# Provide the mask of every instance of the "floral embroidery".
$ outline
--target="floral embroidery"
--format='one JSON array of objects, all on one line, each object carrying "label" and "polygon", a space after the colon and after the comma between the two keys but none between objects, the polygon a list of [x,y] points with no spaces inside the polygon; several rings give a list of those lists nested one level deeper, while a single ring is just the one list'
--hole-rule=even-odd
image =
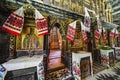
[{"label": "floral embroidery", "polygon": [[39,63],[39,64],[37,68],[38,80],[44,80],[44,69],[43,62]]},{"label": "floral embroidery", "polygon": [[80,68],[80,66],[78,62],[77,64],[75,60],[72,64],[72,68],[73,74],[75,78],[75,80],[79,80],[81,75]]},{"label": "floral embroidery", "polygon": [[104,54],[105,55],[101,55],[101,60],[102,64],[109,65],[109,56],[108,56]]}]

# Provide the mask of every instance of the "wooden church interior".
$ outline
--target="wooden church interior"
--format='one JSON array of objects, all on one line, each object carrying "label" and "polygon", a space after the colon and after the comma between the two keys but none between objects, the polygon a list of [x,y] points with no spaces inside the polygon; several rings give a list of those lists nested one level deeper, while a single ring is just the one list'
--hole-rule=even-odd
[{"label": "wooden church interior", "polygon": [[[5,55],[1,54],[1,58],[0,62],[2,63],[6,62],[6,59],[10,60],[25,56],[29,56],[31,58],[34,56],[43,55],[43,63],[45,74],[45,80],[50,80],[47,77],[48,73],[67,68],[67,72],[72,71],[70,72],[73,76],[72,69],[72,61],[73,53],[77,53],[77,54],[81,53],[80,55],[85,53],[87,52],[91,53],[92,56],[88,56],[81,58],[81,61],[79,61],[81,73],[81,78],[83,79],[88,76],[93,74],[92,73],[92,69],[94,74],[95,73],[96,73],[107,68],[107,67],[102,66],[101,63],[100,58],[101,60],[100,48],[103,46],[110,46],[114,43],[118,46],[120,46],[119,42],[119,38],[115,39],[109,37],[105,40],[103,38],[103,33],[102,31],[102,35],[99,40],[94,39],[95,31],[97,28],[97,24],[96,19],[92,18],[91,27],[90,32],[87,32],[88,41],[84,42],[82,36],[81,28],[81,24],[80,23],[84,20],[84,16],[79,14],[84,14],[84,10],[82,9],[86,6],[89,7],[90,5],[90,9],[94,10],[103,17],[104,13],[103,12],[99,13],[96,8],[99,7],[94,4],[91,3],[94,1],[99,4],[101,11],[104,10],[102,5],[101,7],[101,5],[104,0],[100,1],[100,0],[97,1],[93,0],[84,0],[86,1],[81,0],[77,3],[73,0],[71,0],[72,4],[64,0],[63,1],[64,4],[60,5],[61,6],[65,8],[66,9],[61,9],[53,7],[50,6],[45,4],[37,3],[28,4],[26,0],[26,4],[27,3],[24,7],[25,20],[24,25],[22,32],[20,36],[17,36],[11,35],[0,29],[0,36],[2,35],[6,38],[3,38],[3,44],[0,40],[0,45],[5,45],[1,47],[0,46],[1,53],[5,53]],[[35,12],[34,7],[37,7],[42,14],[44,15],[48,22],[48,35],[46,35],[38,36],[36,27],[35,22]],[[13,2],[11,3],[15,5],[8,8],[8,4],[10,7],[10,2],[4,2],[4,1],[1,3],[6,3],[5,7],[1,5],[0,7],[2,7],[0,10],[0,16],[3,16],[3,18],[0,17],[0,19],[4,19],[3,21],[8,17],[10,13],[14,11],[20,7],[21,6],[13,3]],[[74,42],[68,41],[66,38],[67,28],[68,24],[75,20],[77,20],[76,27]],[[36,77],[36,67],[33,66],[32,68],[28,68],[28,73],[33,72],[31,73],[35,76],[33,80],[37,80]],[[8,75],[6,76],[11,80],[13,80],[10,76],[11,72],[12,76],[16,77],[15,74],[20,77],[21,76],[19,73],[18,75],[16,71],[9,71]],[[110,56],[110,64],[114,66],[115,60],[113,53],[110,53],[109,58]],[[111,12],[106,12],[105,15],[110,15],[108,16],[108,22],[112,22],[111,17],[110,18]],[[59,0],[52,0],[52,3],[55,7],[58,3],[59,5]],[[107,30],[107,36],[108,36],[112,28],[108,29]],[[64,10],[69,8],[72,11],[77,12],[75,13],[71,12],[69,11]],[[50,8],[54,9],[52,12],[55,14],[53,14],[49,12],[51,9]],[[54,13],[64,14],[59,16]],[[22,73],[20,74],[24,73],[24,70],[18,71]],[[91,12],[89,16],[94,16]],[[3,23],[1,20],[0,25],[2,26]],[[9,12],[8,14],[4,14],[5,12]],[[49,14],[46,12],[44,12],[48,10]],[[76,9],[76,3],[78,7]],[[20,3],[25,3],[24,1]],[[15,80],[19,80],[20,79],[15,79]],[[91,60],[92,58],[92,62],[91,64]],[[28,74],[24,74],[22,75],[26,75]],[[81,4],[84,3],[84,5]],[[5,10],[2,9],[6,8],[5,9]]]}]

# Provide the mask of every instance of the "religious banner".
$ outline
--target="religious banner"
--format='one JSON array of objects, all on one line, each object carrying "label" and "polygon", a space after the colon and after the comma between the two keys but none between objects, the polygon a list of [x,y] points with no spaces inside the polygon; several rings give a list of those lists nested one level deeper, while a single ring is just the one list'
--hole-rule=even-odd
[{"label": "religious banner", "polygon": [[90,31],[90,27],[91,23],[90,16],[88,12],[86,6],[85,9],[85,16],[84,21],[85,29],[86,31]]},{"label": "religious banner", "polygon": [[47,21],[40,13],[36,8],[35,10],[35,21],[37,29],[38,35],[38,36],[48,34],[48,28]]},{"label": "religious banner", "polygon": [[23,7],[20,8],[11,14],[5,22],[2,27],[2,30],[4,30],[9,33],[15,35],[19,36],[22,30],[24,22],[24,16]]},{"label": "religious banner", "polygon": [[104,27],[103,28],[103,39],[106,40],[107,38],[107,33]]},{"label": "religious banner", "polygon": [[76,28],[76,21],[73,22],[68,25],[67,38],[69,40],[73,42],[74,40]]},{"label": "religious banner", "polygon": [[81,25],[82,33],[83,41],[85,41],[85,43],[88,39],[87,35],[85,31],[85,27],[83,23],[81,21]]},{"label": "religious banner", "polygon": [[95,34],[95,39],[98,40],[100,39],[101,33],[101,29],[96,29]]},{"label": "religious banner", "polygon": [[115,34],[115,30],[117,29],[113,28],[110,33],[110,37],[113,38],[114,38]]}]

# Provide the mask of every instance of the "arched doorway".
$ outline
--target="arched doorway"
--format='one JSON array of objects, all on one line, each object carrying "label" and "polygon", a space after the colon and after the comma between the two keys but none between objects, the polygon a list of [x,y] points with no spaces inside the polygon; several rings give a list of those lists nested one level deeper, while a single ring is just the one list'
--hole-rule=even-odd
[{"label": "arched doorway", "polygon": [[62,57],[62,44],[63,40],[62,37],[62,32],[60,31],[60,27],[61,27],[59,23],[55,23],[50,30],[49,44],[50,53],[49,54],[49,59],[48,68],[49,70],[53,70],[57,68],[57,69],[60,68],[64,67],[64,65]]},{"label": "arched doorway", "polygon": [[62,40],[61,33],[60,33],[58,28],[57,27],[53,27],[50,32],[50,50],[60,50],[61,48]]}]

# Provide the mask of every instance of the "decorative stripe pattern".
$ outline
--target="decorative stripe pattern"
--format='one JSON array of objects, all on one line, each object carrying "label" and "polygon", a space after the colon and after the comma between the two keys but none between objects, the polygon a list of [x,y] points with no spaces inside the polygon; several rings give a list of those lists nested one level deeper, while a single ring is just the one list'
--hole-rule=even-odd
[{"label": "decorative stripe pattern", "polygon": [[11,14],[5,22],[2,27],[2,30],[4,30],[9,33],[15,35],[19,36],[22,30],[24,22],[24,18],[23,7],[21,7],[21,8]]},{"label": "decorative stripe pattern", "polygon": [[76,21],[72,22],[72,23],[68,25],[67,38],[69,40],[73,42],[74,40],[76,28]]},{"label": "decorative stripe pattern", "polygon": [[47,20],[41,15],[37,9],[35,9],[35,20],[38,33],[38,36],[48,34],[48,29]]},{"label": "decorative stripe pattern", "polygon": [[100,39],[101,33],[99,29],[97,29],[95,33],[95,39],[98,40]]}]

